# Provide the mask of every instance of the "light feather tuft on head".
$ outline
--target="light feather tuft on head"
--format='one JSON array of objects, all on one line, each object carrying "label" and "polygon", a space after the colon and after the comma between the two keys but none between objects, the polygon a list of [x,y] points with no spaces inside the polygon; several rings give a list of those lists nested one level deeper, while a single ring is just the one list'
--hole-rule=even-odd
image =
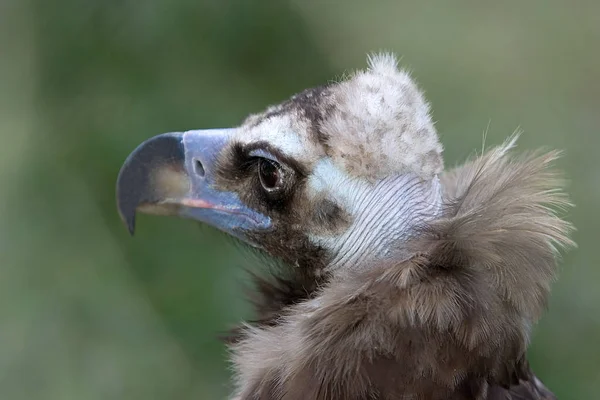
[{"label": "light feather tuft on head", "polygon": [[368,58],[368,69],[355,73],[348,79],[331,88],[332,103],[334,106],[320,124],[322,135],[326,138],[327,152],[334,162],[353,176],[376,180],[389,176],[413,173],[424,179],[431,179],[443,170],[442,148],[431,118],[429,106],[420,90],[407,72],[397,68],[397,60],[391,53],[374,54]]}]

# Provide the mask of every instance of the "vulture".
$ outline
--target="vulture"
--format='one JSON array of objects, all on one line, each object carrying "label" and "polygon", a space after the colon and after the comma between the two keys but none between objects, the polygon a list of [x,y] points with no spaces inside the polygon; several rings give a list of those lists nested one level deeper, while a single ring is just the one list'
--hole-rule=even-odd
[{"label": "vulture", "polygon": [[270,267],[261,273],[251,273],[256,319],[241,324],[227,338],[233,374],[232,400],[556,399],[531,370],[526,354],[534,326],[544,312],[562,251],[574,245],[570,238],[573,227],[561,216],[570,205],[561,174],[554,165],[559,151],[515,152],[516,133],[501,145],[473,155],[460,166],[444,169],[441,144],[424,94],[391,53],[369,55],[368,66],[322,86],[303,91],[261,113],[249,115],[239,127],[166,133],[147,139],[130,154],[119,171],[116,191],[118,211],[130,232],[134,233],[136,212],[183,217],[213,226],[264,255]]}]

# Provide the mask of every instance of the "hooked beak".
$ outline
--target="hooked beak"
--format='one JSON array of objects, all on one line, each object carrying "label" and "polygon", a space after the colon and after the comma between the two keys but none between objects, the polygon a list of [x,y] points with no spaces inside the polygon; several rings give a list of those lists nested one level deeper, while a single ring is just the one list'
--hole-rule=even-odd
[{"label": "hooked beak", "polygon": [[149,139],[138,146],[127,158],[120,171],[117,181],[117,204],[120,215],[133,236],[135,229],[135,217],[137,211],[151,214],[168,215],[176,215],[206,223],[241,239],[248,241],[244,232],[268,229],[271,225],[270,218],[244,205],[237,194],[233,192],[219,190],[215,185],[216,161],[221,151],[229,140],[233,129],[213,129],[209,130],[196,130],[179,133],[165,133]]}]

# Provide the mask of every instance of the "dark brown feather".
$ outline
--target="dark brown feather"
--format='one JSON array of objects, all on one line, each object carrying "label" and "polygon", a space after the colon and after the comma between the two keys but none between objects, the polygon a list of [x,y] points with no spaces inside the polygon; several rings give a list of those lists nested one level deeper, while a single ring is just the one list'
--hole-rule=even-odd
[{"label": "dark brown feather", "polygon": [[423,227],[411,242],[398,244],[404,254],[408,248],[413,256],[407,259],[362,266],[344,277],[334,277],[322,284],[309,286],[311,292],[298,296],[298,286],[261,284],[263,321],[243,327],[240,340],[231,346],[237,382],[236,399],[322,400],[335,399],[361,400],[372,399],[551,399],[555,398],[532,373],[525,358],[531,329],[543,312],[555,274],[557,249],[573,245],[568,236],[572,226],[557,215],[557,210],[570,205],[561,190],[561,181],[551,166],[557,153],[537,154],[515,157],[508,155],[511,142],[443,175],[446,205],[443,216]]}]

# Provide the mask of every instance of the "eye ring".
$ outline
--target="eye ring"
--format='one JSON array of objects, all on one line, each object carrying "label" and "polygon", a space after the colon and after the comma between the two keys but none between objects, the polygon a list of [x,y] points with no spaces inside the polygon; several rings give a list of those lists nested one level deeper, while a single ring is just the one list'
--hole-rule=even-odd
[{"label": "eye ring", "polygon": [[268,192],[272,192],[277,191],[282,188],[283,184],[283,180],[284,172],[281,166],[276,162],[272,160],[264,158],[260,158],[258,164],[258,174],[261,185],[264,190]]}]

